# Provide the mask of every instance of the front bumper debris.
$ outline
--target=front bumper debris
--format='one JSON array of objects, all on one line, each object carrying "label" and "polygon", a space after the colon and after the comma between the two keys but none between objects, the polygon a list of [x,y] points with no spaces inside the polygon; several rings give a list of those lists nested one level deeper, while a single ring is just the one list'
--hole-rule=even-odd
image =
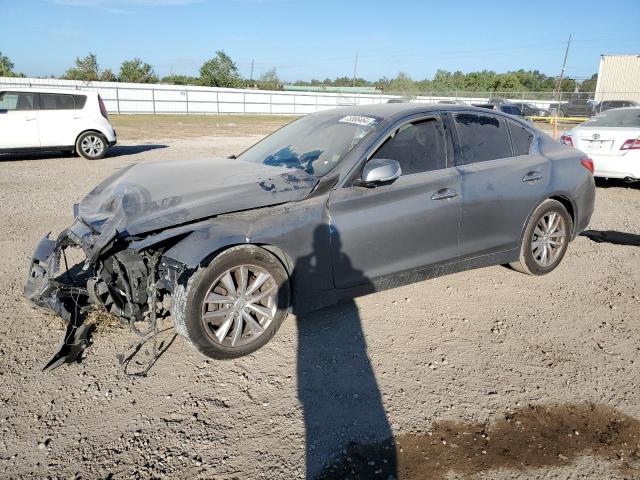
[{"label": "front bumper debris", "polygon": [[57,350],[51,360],[45,364],[43,370],[51,370],[63,364],[75,361],[82,352],[88,345],[89,326],[83,324],[88,307],[88,293],[86,289],[88,274],[81,263],[69,267],[65,250],[69,247],[79,247],[74,238],[78,238],[70,228],[61,234],[56,241],[50,239],[48,234],[42,239],[36,248],[32,258],[27,281],[24,292],[28,299],[37,305],[51,310],[67,322],[67,327],[63,338]]}]

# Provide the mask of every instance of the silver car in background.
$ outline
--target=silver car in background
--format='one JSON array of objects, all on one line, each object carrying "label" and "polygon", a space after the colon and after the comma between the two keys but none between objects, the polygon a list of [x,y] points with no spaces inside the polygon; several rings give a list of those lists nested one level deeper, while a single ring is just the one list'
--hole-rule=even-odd
[{"label": "silver car in background", "polygon": [[598,177],[624,179],[632,181],[640,180],[640,107],[628,107],[608,110],[593,117],[589,120],[562,134],[561,142],[569,146],[577,148],[585,152],[592,158],[594,165],[594,176]]}]

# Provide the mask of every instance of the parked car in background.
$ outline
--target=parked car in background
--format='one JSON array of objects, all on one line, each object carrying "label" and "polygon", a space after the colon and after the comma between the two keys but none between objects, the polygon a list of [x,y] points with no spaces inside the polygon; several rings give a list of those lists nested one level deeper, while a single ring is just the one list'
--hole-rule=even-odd
[{"label": "parked car in background", "polygon": [[441,100],[437,102],[437,104],[446,105],[469,105],[469,103],[462,100],[456,99],[452,99],[450,100]]},{"label": "parked car in background", "polygon": [[593,115],[612,109],[619,108],[632,107],[636,107],[640,106],[637,102],[625,100],[607,100],[595,104],[593,111]]},{"label": "parked car in background", "polygon": [[[200,353],[215,358],[233,358],[251,353],[270,341],[291,310],[297,314],[365,294],[465,269],[510,263],[516,270],[533,275],[550,274],[562,260],[569,243],[587,226],[593,211],[595,192],[590,162],[581,151],[564,146],[521,119],[497,111],[454,105],[384,104],[328,110],[304,116],[275,132],[233,159],[183,159],[171,162],[143,162],[123,167],[92,190],[79,206],[73,224],[53,240],[45,237],[37,247],[30,266],[26,292],[30,299],[72,321],[64,337],[76,345],[77,312],[91,303],[101,305],[128,324],[170,313],[178,332]],[[59,259],[70,257],[80,262],[67,268]],[[65,255],[68,248],[81,256]]]},{"label": "parked car in background", "polygon": [[521,111],[523,116],[548,116],[549,112],[548,110],[531,103],[514,103]]},{"label": "parked car in background", "polygon": [[582,93],[573,93],[567,102],[552,102],[549,106],[549,111],[550,115],[556,115],[556,111],[559,117],[588,117],[592,115],[593,111],[593,106],[592,102],[589,98],[588,94]]},{"label": "parked car in background", "polygon": [[640,107],[629,107],[631,108],[614,109],[608,110],[593,117],[589,120],[562,134],[560,142],[584,151],[593,159],[594,167],[594,176],[609,178],[618,178],[630,180],[640,180]]},{"label": "parked car in background", "polygon": [[508,103],[502,103],[490,104],[472,104],[476,107],[489,109],[517,116],[523,116],[521,110],[516,105]]},{"label": "parked car in background", "polygon": [[74,152],[90,160],[103,158],[108,148],[117,142],[116,133],[109,121],[107,111],[101,97],[95,92],[74,90],[9,88],[5,90],[0,90],[0,153],[14,153],[34,151],[63,151]]}]

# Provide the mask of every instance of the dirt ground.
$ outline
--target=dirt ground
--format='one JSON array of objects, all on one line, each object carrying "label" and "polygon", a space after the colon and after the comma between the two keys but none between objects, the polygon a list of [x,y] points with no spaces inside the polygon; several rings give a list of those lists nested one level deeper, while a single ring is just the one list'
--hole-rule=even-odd
[{"label": "dirt ground", "polygon": [[63,325],[52,315],[31,305],[21,295],[33,248],[45,233],[60,231],[72,222],[72,206],[106,175],[131,162],[220,156],[239,152],[288,119],[220,117],[125,117],[113,119],[121,142],[106,160],[93,162],[58,154],[0,158],[0,453],[0,478],[139,478],[276,479],[305,478],[458,479],[640,478],[640,187],[616,182],[600,182],[591,230],[621,232],[606,235],[601,243],[580,235],[557,270],[544,277],[529,277],[500,266],[464,272],[368,296],[300,318],[290,317],[273,340],[256,354],[232,361],[211,361],[193,351],[167,327],[157,346],[163,353],[145,375],[140,375],[153,352],[149,341],[123,369],[115,358],[137,340],[128,330],[109,324],[97,329],[83,361],[46,373],[40,372],[61,338]]}]

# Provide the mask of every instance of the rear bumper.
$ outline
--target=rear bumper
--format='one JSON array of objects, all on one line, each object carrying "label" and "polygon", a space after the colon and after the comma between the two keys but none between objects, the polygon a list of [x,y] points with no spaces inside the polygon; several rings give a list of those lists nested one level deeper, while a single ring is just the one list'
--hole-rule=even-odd
[{"label": "rear bumper", "polygon": [[112,139],[108,139],[108,146],[110,147],[114,146],[117,142],[117,134],[115,130],[116,129],[112,129],[113,133],[113,137]]},{"label": "rear bumper", "polygon": [[610,155],[590,155],[594,163],[594,177],[619,178],[625,178],[640,179],[640,153],[633,152],[629,152],[625,155],[616,156]]}]

